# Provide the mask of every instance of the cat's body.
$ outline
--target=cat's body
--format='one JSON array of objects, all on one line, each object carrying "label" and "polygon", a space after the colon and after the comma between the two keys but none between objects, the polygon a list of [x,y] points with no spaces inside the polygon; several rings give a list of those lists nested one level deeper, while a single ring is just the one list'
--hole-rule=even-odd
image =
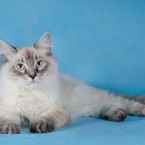
[{"label": "cat's body", "polygon": [[65,75],[60,75],[58,72],[56,63],[50,52],[50,44],[49,34],[45,33],[41,38],[34,46],[28,47],[18,50],[16,50],[1,40],[0,44],[0,48],[3,55],[3,61],[4,63],[1,70],[0,75],[0,127],[1,125],[0,132],[3,133],[20,133],[20,126],[25,123],[29,125],[31,132],[47,132],[51,131],[55,128],[61,127],[66,125],[70,123],[73,119],[79,116],[93,116],[102,118],[114,121],[122,121],[126,118],[127,114],[142,116],[145,116],[145,105],[142,104],[136,101],[131,100],[118,96],[118,97],[103,90],[100,90],[90,86],[69,76]]}]

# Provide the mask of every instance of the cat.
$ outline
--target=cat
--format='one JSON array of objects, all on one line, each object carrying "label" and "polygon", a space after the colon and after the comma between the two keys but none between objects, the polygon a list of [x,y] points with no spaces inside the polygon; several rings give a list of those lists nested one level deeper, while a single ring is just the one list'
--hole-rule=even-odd
[{"label": "cat", "polygon": [[50,35],[47,31],[41,37],[38,42],[33,45],[33,46],[21,48],[21,49],[13,47],[0,39],[0,51],[2,55],[2,64],[0,74],[0,134],[19,134],[22,125],[28,125],[31,132],[39,133],[43,133],[50,132],[57,128],[62,127],[69,124],[76,118],[80,116],[92,116],[112,121],[122,121],[126,118],[128,114],[132,115],[141,116],[145,116],[145,105],[136,101],[119,96],[114,95],[110,94],[106,91],[95,88],[88,85],[82,82],[67,75],[63,75],[59,74],[56,60],[54,58],[50,49],[51,44]]}]

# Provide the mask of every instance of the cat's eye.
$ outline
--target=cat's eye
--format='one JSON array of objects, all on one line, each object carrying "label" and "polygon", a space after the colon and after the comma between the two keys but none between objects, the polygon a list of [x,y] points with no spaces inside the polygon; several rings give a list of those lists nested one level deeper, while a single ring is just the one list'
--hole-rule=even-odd
[{"label": "cat's eye", "polygon": [[24,64],[20,63],[16,65],[17,70],[23,71],[24,69],[25,71],[25,68]]},{"label": "cat's eye", "polygon": [[43,67],[44,63],[44,61],[42,60],[38,60],[36,63],[36,67],[39,68]]}]

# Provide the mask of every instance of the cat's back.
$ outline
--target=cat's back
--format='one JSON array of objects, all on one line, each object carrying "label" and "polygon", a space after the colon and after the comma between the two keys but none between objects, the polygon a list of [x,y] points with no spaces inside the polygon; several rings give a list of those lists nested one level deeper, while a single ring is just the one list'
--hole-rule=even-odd
[{"label": "cat's back", "polygon": [[61,83],[62,86],[67,89],[71,89],[71,90],[76,87],[78,86],[78,87],[82,85],[86,85],[84,83],[79,80],[76,79],[68,75],[64,74],[63,73],[60,77]]},{"label": "cat's back", "polygon": [[72,77],[68,75],[63,74],[62,76],[61,74],[61,80],[60,78],[61,82],[61,90],[63,94],[63,96],[66,96],[68,98],[79,98],[79,96],[85,96],[83,95],[89,92],[87,91],[91,91],[89,90],[93,88],[89,86],[83,82]]}]

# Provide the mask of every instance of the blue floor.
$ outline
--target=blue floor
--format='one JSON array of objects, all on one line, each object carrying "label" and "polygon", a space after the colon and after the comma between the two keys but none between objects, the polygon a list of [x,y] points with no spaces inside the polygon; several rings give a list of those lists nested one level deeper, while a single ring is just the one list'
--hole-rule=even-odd
[{"label": "blue floor", "polygon": [[120,122],[120,123],[108,121],[103,120],[94,118],[81,118],[79,119],[74,123],[64,128],[60,129],[57,130],[51,133],[39,134],[29,134],[29,132],[28,128],[23,128],[22,133],[18,135],[0,135],[0,145],[18,145],[22,144],[27,145],[76,145],[141,145],[145,144],[145,118],[141,117],[135,117],[129,116],[124,122]]}]

